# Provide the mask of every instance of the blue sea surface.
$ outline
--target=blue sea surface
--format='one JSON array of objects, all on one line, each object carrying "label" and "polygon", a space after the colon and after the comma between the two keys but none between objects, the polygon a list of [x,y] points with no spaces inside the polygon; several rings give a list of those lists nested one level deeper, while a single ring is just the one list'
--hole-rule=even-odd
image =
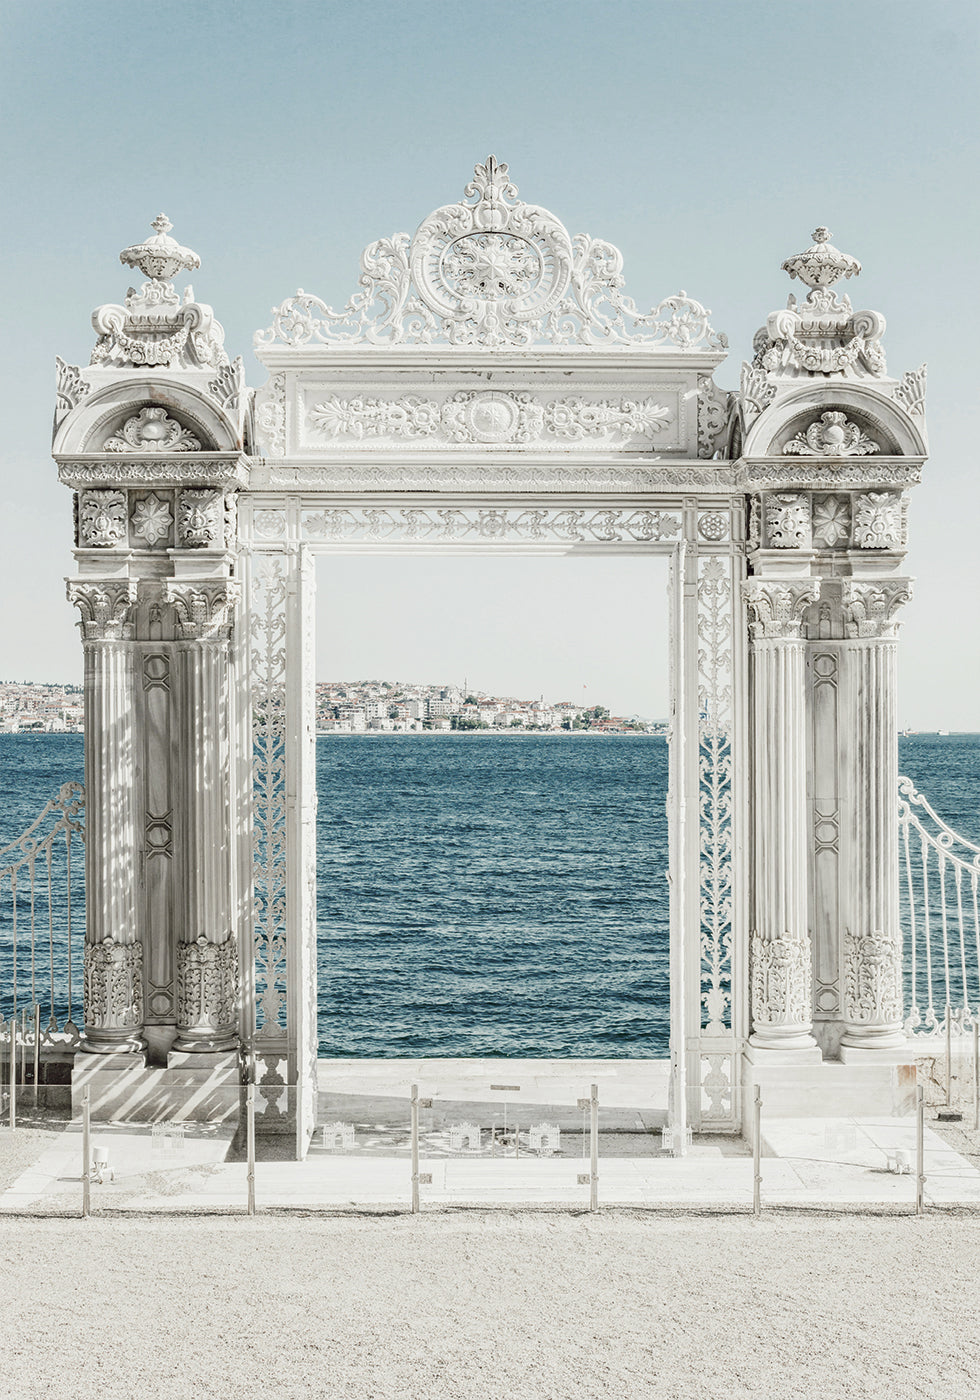
[{"label": "blue sea surface", "polygon": [[[574,1056],[639,1057],[665,1054],[668,1034],[667,744],[660,736],[476,735],[377,735],[321,738],[317,743],[318,819],[319,1022],[322,1054],[332,1056]],[[62,783],[83,778],[82,735],[0,735],[0,846],[19,836]],[[957,832],[980,841],[980,735],[922,735],[900,739],[900,767]],[[54,1003],[61,1019],[67,1006],[67,967],[63,937],[64,861],[53,873]],[[12,909],[9,880],[0,887],[0,1008],[8,1012]],[[35,993],[49,1012],[51,983],[46,942],[34,968]],[[73,906],[76,931],[84,924],[80,850],[73,845]],[[18,890],[18,938],[31,920],[27,886]],[[46,883],[40,878],[34,916],[47,937]],[[75,949],[72,1008],[79,1023],[80,971]],[[19,1002],[31,984],[21,957]]]}]

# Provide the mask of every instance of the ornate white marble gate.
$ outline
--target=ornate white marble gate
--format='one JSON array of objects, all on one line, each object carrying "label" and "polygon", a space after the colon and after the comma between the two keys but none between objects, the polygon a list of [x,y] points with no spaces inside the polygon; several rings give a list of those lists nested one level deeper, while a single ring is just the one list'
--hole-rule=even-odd
[{"label": "ornate white marble gate", "polygon": [[131,1099],[153,1078],[158,1100],[231,1112],[239,1042],[257,1053],[263,1127],[293,1133],[301,1156],[313,1125],[316,1077],[313,644],[314,554],[324,552],[652,553],[671,558],[671,1013],[675,1127],[737,1129],[743,1081],[772,1073],[792,1090],[805,1064],[862,1053],[891,1059],[902,1046],[895,823],[894,612],[904,597],[905,493],[923,462],[922,373],[887,378],[877,313],[857,313],[829,287],[860,270],[818,230],[814,247],[783,265],[811,288],[805,302],[770,316],[736,394],[718,389],[712,377],[727,351],[701,306],[681,293],[644,315],[623,293],[619,252],[519,199],[506,168],[490,157],[456,203],[364,252],[359,291],[339,313],[301,291],[278,308],[255,348],[270,377],[253,397],[210,312],[165,280],[198,261],[165,231],[122,255],[150,279],[122,305],[95,312],[100,339],[87,371],[60,364],[55,450],[62,478],[77,491],[79,577],[70,583],[86,644],[89,915],[86,972],[86,1047],[75,1080],[97,1085],[110,1109],[126,1075]]}]

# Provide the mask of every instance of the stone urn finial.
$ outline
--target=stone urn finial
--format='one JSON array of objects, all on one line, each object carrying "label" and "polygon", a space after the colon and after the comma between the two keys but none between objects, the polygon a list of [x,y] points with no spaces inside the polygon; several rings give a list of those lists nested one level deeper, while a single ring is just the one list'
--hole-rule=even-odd
[{"label": "stone urn finial", "polygon": [[178,244],[169,234],[172,224],[162,212],[150,225],[157,232],[143,242],[124,249],[119,256],[123,264],[140,269],[146,277],[156,281],[163,281],[171,278],[181,271],[197,269],[201,265],[199,256],[191,250]]},{"label": "stone urn finial", "polygon": [[782,268],[793,278],[798,278],[812,289],[832,286],[839,281],[861,273],[861,265],[859,261],[835,248],[829,241],[832,235],[826,227],[821,226],[812,231],[813,244],[803,252],[792,256],[782,263]]}]

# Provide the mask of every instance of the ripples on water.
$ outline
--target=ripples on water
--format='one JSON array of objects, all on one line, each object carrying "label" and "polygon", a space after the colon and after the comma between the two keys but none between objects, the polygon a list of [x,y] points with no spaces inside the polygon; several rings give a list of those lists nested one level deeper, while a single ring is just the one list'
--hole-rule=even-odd
[{"label": "ripples on water", "polygon": [[[332,737],[317,742],[318,816],[319,1015],[322,1054],[358,1056],[595,1055],[618,1057],[664,1054],[668,1033],[668,924],[666,790],[666,741],[658,737],[476,735]],[[0,736],[0,845],[18,836],[65,780],[82,781],[82,736]],[[956,830],[980,840],[980,735],[920,735],[900,740],[900,767]],[[11,904],[6,881],[0,902],[0,988],[9,987]],[[57,1014],[64,1015],[66,962],[61,941],[54,966]],[[76,917],[82,924],[80,862],[73,866]],[[38,966],[38,990],[47,1010],[48,974]],[[17,913],[22,930],[30,905],[22,891]],[[64,889],[56,870],[55,907]],[[74,969],[76,1016],[80,980]]]}]

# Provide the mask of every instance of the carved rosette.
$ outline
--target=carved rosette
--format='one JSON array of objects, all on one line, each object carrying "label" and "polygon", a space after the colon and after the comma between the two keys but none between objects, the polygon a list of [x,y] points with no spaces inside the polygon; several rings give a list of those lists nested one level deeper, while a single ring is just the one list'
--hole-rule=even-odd
[{"label": "carved rosette", "polygon": [[155,493],[151,493],[135,503],[131,517],[131,529],[133,537],[149,548],[169,541],[173,519],[172,511],[168,501]]},{"label": "carved rosette", "polygon": [[754,641],[771,640],[799,640],[802,636],[802,625],[806,610],[819,599],[820,583],[817,579],[790,581],[750,578],[743,585],[743,594],[749,617],[749,632]]},{"label": "carved rosette", "polygon": [[71,580],[67,582],[67,600],[80,609],[79,625],[85,642],[131,640],[133,632],[133,610],[136,602],[137,586],[135,579],[101,581]]},{"label": "carved rosette", "polygon": [[237,947],[234,937],[229,935],[223,943],[212,943],[202,934],[196,942],[177,944],[176,999],[179,1047],[215,1050],[233,1048],[237,1043],[236,1025],[238,989]]},{"label": "carved rosette", "polygon": [[139,941],[121,945],[108,937],[97,943],[86,943],[84,949],[84,1014],[86,1047],[90,1052],[137,1051],[142,1049],[143,1004],[142,945]]},{"label": "carved rosette", "polygon": [[849,639],[890,639],[896,637],[899,623],[895,614],[912,598],[912,580],[908,578],[893,578],[872,581],[848,578],[842,581],[842,599],[845,634]]},{"label": "carved rosette", "polygon": [[80,492],[79,499],[78,518],[79,540],[82,547],[97,549],[125,548],[128,542],[127,497],[125,491],[113,489],[93,489]]},{"label": "carved rosette", "polygon": [[780,937],[768,939],[754,933],[751,940],[751,967],[752,1013],[754,1034],[776,1033],[780,1041],[801,1035],[808,1036],[811,1019],[811,957],[808,940],[787,933]]},{"label": "carved rosette", "polygon": [[214,489],[198,488],[182,490],[179,497],[177,525],[179,544],[187,548],[219,548],[223,546],[224,524],[224,509],[222,493]]},{"label": "carved rosette", "polygon": [[901,943],[879,930],[857,935],[849,930],[844,935],[844,1007],[846,1020],[852,1025],[879,1032],[872,1040],[901,1031],[903,1014]]},{"label": "carved rosette", "polygon": [[164,586],[165,601],[173,606],[176,615],[178,635],[183,640],[228,640],[240,589],[236,582],[226,579],[183,581],[167,579]]}]

